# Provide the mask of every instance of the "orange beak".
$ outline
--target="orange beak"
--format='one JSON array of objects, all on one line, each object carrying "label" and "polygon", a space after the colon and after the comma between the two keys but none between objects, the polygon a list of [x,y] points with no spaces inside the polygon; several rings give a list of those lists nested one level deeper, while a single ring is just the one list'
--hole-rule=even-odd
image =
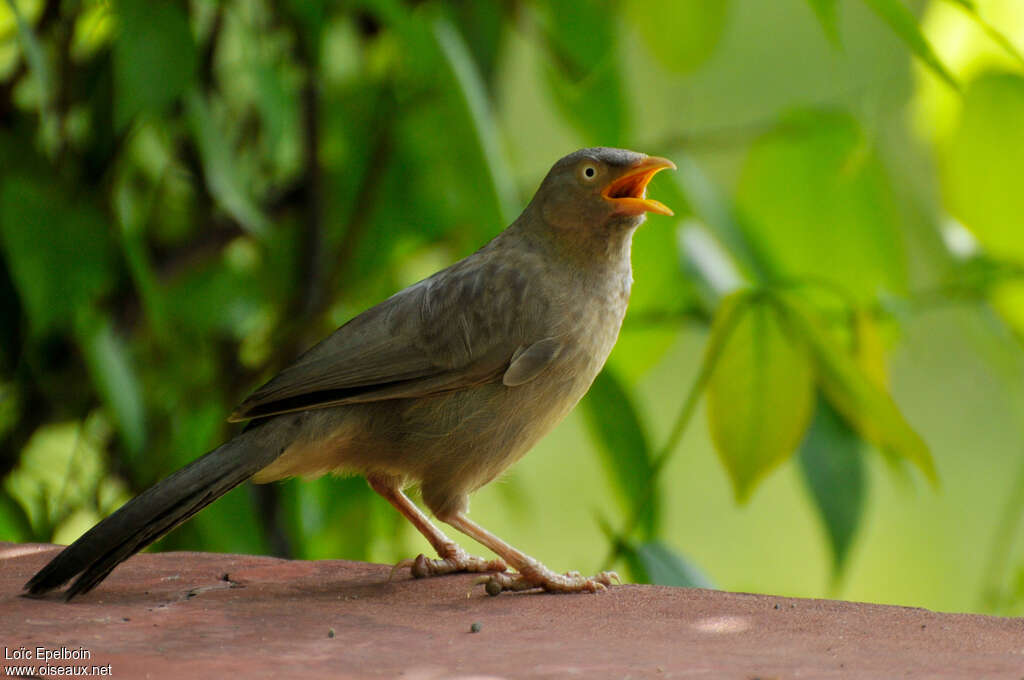
[{"label": "orange beak", "polygon": [[667,158],[649,156],[630,167],[625,174],[612,182],[602,190],[602,196],[616,205],[616,212],[620,214],[637,215],[649,212],[670,216],[674,214],[672,210],[657,200],[645,198],[647,185],[654,175],[665,169],[676,170],[676,165]]}]

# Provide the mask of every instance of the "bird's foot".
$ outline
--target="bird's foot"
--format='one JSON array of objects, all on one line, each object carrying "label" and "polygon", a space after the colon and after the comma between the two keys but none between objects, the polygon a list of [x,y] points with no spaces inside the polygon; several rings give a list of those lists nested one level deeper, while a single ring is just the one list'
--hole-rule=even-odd
[{"label": "bird's foot", "polygon": [[481,578],[476,582],[485,584],[485,591],[494,597],[504,591],[520,591],[540,588],[549,592],[567,593],[578,592],[600,592],[611,586],[613,581],[621,583],[619,575],[613,571],[603,571],[591,577],[584,577],[577,570],[561,574],[554,572],[540,564],[533,564],[518,573],[496,573]]},{"label": "bird's foot", "polygon": [[439,559],[431,559],[420,553],[416,558],[403,560],[394,566],[391,573],[392,578],[398,570],[409,567],[413,578],[419,578],[461,572],[479,573],[484,572],[506,572],[508,567],[504,560],[497,558],[489,560],[481,557],[471,555],[454,543],[439,551]]}]

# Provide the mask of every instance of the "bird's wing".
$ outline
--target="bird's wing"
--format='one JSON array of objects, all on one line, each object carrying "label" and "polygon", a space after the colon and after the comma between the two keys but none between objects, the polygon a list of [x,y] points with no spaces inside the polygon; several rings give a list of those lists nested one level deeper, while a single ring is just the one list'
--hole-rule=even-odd
[{"label": "bird's wing", "polygon": [[506,386],[513,387],[524,384],[532,380],[545,371],[558,357],[564,346],[563,342],[560,338],[548,337],[522,348],[512,357],[509,367],[502,377],[502,381]]},{"label": "bird's wing", "polygon": [[521,350],[529,334],[530,320],[542,311],[536,300],[527,306],[529,279],[520,269],[493,261],[475,262],[470,258],[416,285],[406,289],[349,321],[246,399],[233,413],[230,420],[241,420],[340,404],[424,396],[500,380],[517,350]]}]

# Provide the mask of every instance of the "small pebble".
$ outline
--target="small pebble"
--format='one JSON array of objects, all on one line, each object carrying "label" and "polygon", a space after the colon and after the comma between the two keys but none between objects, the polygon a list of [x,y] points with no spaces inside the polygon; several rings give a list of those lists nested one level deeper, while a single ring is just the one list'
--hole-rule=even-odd
[{"label": "small pebble", "polygon": [[470,627],[470,632],[473,633],[479,633],[482,627],[480,623],[478,622],[473,622]]},{"label": "small pebble", "polygon": [[499,595],[502,591],[502,587],[497,581],[491,580],[486,583],[485,588],[486,593],[491,596],[495,596]]}]

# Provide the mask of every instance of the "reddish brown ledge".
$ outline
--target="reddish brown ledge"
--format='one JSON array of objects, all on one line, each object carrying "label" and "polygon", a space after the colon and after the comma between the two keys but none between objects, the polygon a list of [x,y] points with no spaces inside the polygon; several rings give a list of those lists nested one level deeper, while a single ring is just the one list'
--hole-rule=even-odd
[{"label": "reddish brown ledge", "polygon": [[[0,639],[5,657],[41,647],[92,658],[51,661],[50,665],[96,665],[118,678],[245,677],[354,678],[358,677],[449,678],[631,677],[686,678],[900,677],[911,678],[1024,677],[1024,620],[937,613],[921,609],[650,586],[620,586],[598,595],[507,594],[489,598],[465,575],[413,581],[405,574],[388,583],[388,566],[341,561],[302,562],[250,556],[194,553],[143,554],[132,558],[94,591],[66,605],[57,594],[36,600],[20,596],[22,584],[55,553],[53,546],[0,543]],[[36,659],[0,659],[4,666],[32,666]]]}]

